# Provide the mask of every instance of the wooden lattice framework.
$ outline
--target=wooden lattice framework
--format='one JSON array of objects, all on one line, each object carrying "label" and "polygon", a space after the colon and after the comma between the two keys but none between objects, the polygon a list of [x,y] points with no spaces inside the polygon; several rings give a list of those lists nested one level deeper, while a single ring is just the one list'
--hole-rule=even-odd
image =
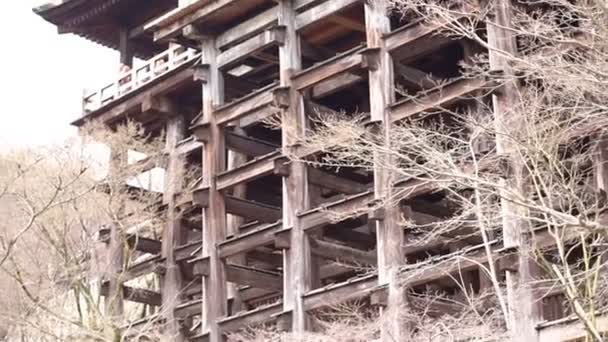
[{"label": "wooden lattice framework", "polygon": [[[434,196],[437,186],[410,180],[397,180],[380,167],[371,174],[315,168],[303,162],[286,159],[287,155],[309,158],[322,152],[300,148],[297,141],[304,135],[311,113],[361,110],[390,137],[393,124],[429,109],[459,104],[462,98],[488,90],[492,80],[458,78],[458,62],[469,55],[472,43],[434,35],[443,23],[412,22],[395,24],[381,1],[341,0],[201,0],[183,4],[160,0],[149,3],[123,0],[89,1],[70,0],[37,9],[37,13],[59,26],[60,32],[73,32],[119,50],[123,64],[131,64],[134,55],[146,57],[147,63],[83,98],[83,116],[73,123],[79,127],[94,119],[112,127],[128,119],[140,121],[151,134],[166,131],[166,176],[163,200],[168,220],[160,241],[139,237],[132,248],[150,256],[122,271],[116,231],[105,232],[113,275],[105,279],[106,297],[120,299],[106,305],[112,315],[121,316],[123,299],[160,307],[159,314],[128,325],[132,331],[154,320],[176,341],[221,341],[224,335],[252,324],[273,323],[296,333],[311,329],[310,312],[336,303],[369,297],[369,305],[381,309],[403,306],[407,302],[395,270],[417,254],[432,250],[440,253],[453,251],[440,241],[426,246],[408,246],[406,233],[396,223],[402,214],[415,221],[436,220],[444,209]],[[559,293],[547,294],[544,311],[537,293],[530,291],[511,297],[510,307],[519,308],[515,320],[520,341],[555,341],[552,336],[577,337],[570,326],[562,329],[542,320],[561,319]],[[477,239],[466,240],[468,259],[424,273],[406,285],[411,288],[427,285],[450,287],[446,274],[463,271],[467,282],[478,292],[491,285],[476,268],[488,260]],[[502,0],[495,17],[498,24],[487,27],[489,45],[505,51],[514,51],[513,38],[509,36],[509,1]],[[340,222],[332,222],[334,213],[347,213],[389,196],[395,187],[410,189],[407,205],[361,211]],[[514,287],[534,276],[535,268],[524,255],[500,270]],[[120,286],[122,282],[156,272],[162,280],[160,293]],[[505,221],[503,243],[492,246],[498,255],[518,248],[517,226]],[[388,320],[382,327],[382,341],[399,341],[407,333],[397,320]],[[509,106],[514,90],[507,87],[492,95],[496,117]],[[183,186],[183,170],[191,165],[202,165],[201,179],[192,190]],[[414,90],[428,90],[418,102],[396,98],[396,83]],[[330,262],[336,260],[377,267],[376,273],[368,274]],[[489,53],[492,69],[510,72],[501,55]],[[263,120],[272,116],[282,119],[280,132],[264,128]],[[439,89],[429,89],[429,77],[453,79]],[[113,151],[113,163],[124,162],[124,151]],[[539,231],[538,242],[550,246],[552,240]],[[140,15],[133,13],[139,4],[147,9]]]}]

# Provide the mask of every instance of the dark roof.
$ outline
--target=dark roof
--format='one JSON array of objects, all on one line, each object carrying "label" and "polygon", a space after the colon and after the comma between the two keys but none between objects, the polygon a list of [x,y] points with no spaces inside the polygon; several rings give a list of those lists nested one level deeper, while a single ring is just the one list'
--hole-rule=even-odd
[{"label": "dark roof", "polygon": [[[131,29],[135,29],[147,22],[165,13],[178,6],[178,0],[64,0],[58,4],[46,4],[33,9],[36,14],[58,27],[59,33],[73,33],[92,41],[113,49],[118,49],[119,43],[119,34],[121,27],[127,27]],[[146,58],[167,48],[154,44],[152,34],[134,30],[133,39],[133,50],[136,56]]]}]

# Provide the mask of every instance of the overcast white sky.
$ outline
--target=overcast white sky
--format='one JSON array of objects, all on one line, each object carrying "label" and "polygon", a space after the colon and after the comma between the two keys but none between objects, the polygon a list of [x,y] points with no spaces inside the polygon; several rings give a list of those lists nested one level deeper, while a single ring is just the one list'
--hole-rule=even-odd
[{"label": "overcast white sky", "polygon": [[42,145],[60,142],[77,132],[68,124],[80,114],[82,88],[98,88],[112,79],[118,69],[118,56],[116,52],[74,35],[58,35],[55,27],[33,13],[31,9],[45,1],[37,0],[0,0],[0,65],[2,69],[0,80],[0,150],[8,147]]}]

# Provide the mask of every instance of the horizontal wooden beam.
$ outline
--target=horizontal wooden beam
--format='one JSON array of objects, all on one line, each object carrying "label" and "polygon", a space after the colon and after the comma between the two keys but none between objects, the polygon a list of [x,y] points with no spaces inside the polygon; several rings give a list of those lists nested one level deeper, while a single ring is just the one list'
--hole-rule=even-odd
[{"label": "horizontal wooden beam", "polygon": [[[275,317],[282,312],[283,306],[284,305],[280,302],[268,305],[259,307],[253,310],[242,312],[232,316],[221,319],[217,322],[222,333],[227,333],[241,329],[244,327],[253,326],[263,323],[267,323]],[[201,333],[190,338],[189,340],[193,342],[208,342],[208,333]]]},{"label": "horizontal wooden beam", "polygon": [[334,190],[341,193],[349,195],[360,193],[368,190],[369,187],[363,184],[339,176],[333,173],[328,172],[312,167],[308,167],[308,179],[310,184],[316,185],[326,189]]},{"label": "horizontal wooden beam", "polygon": [[166,267],[163,265],[164,259],[161,255],[157,255],[134,263],[128,266],[128,268],[120,277],[121,281],[126,282],[140,277],[152,273],[163,273]]},{"label": "horizontal wooden beam", "polygon": [[440,110],[451,104],[468,96],[472,96],[475,93],[491,85],[490,81],[480,78],[474,79],[462,79],[454,81],[448,84],[439,86],[426,92],[426,94],[409,99],[405,99],[390,106],[391,118],[391,122],[396,122],[423,112],[434,110]]},{"label": "horizontal wooden beam", "polygon": [[231,214],[265,223],[272,223],[280,220],[282,216],[281,209],[276,207],[261,203],[226,195],[225,196],[226,211]]},{"label": "horizontal wooden beam", "polygon": [[178,143],[175,148],[175,153],[182,155],[189,154],[202,149],[203,145],[203,144],[195,139],[196,138],[192,136],[179,142]]},{"label": "horizontal wooden beam", "polygon": [[340,218],[354,218],[367,215],[368,204],[372,201],[374,197],[372,191],[368,191],[363,193],[350,196],[335,202],[323,205],[323,206],[299,214],[300,222],[304,230],[309,230],[321,227],[336,221],[340,221]]},{"label": "horizontal wooden beam", "polygon": [[[145,253],[152,254],[156,254],[160,253],[161,249],[161,241],[148,238],[141,236],[137,234],[127,234],[126,240],[130,247],[135,250]],[[99,241],[108,244],[110,239],[109,233],[110,233],[109,229],[101,229],[99,232]]]},{"label": "horizontal wooden beam", "polygon": [[[161,306],[161,297],[160,293],[144,289],[134,288],[122,285],[122,289],[123,293],[123,298],[128,301],[140,303],[155,306]],[[107,296],[109,291],[109,282],[104,282],[101,287],[100,292],[101,296]]]},{"label": "horizontal wooden beam", "polygon": [[285,34],[285,27],[281,26],[277,26],[261,33],[223,52],[217,57],[217,61],[219,68],[224,69],[224,70],[236,65],[241,61],[250,57],[255,53],[270,47],[284,44]]},{"label": "horizontal wooden beam", "polygon": [[353,5],[362,3],[362,0],[329,0],[321,3],[316,6],[309,9],[300,14],[296,18],[296,29],[301,30],[309,26],[314,23],[331,16],[339,12],[344,10]]},{"label": "horizontal wooden beam", "polygon": [[325,258],[353,264],[357,265],[376,266],[377,262],[377,255],[375,251],[365,251],[353,248],[348,246],[325,240],[320,239],[310,238],[311,252],[316,255]]},{"label": "horizontal wooden beam", "polygon": [[232,188],[237,185],[247,183],[262,177],[273,174],[275,167],[275,160],[281,155],[281,151],[277,151],[258,157],[246,163],[241,165],[236,168],[225,171],[217,175],[216,183],[217,189],[220,191]]},{"label": "horizontal wooden beam", "polygon": [[263,226],[255,230],[228,239],[218,245],[219,253],[220,258],[224,258],[251,251],[259,247],[273,243],[275,238],[275,234],[282,229],[282,224],[279,220],[278,222]]},{"label": "horizontal wooden beam", "polygon": [[342,303],[347,301],[366,297],[371,295],[375,292],[381,290],[382,287],[378,286],[377,274],[372,274],[366,276],[350,279],[345,282],[331,285],[310,291],[303,296],[303,301],[305,309],[309,311]]},{"label": "horizontal wooden beam", "polygon": [[363,61],[363,57],[361,53],[364,49],[363,47],[359,46],[325,61],[295,74],[292,79],[294,85],[298,90],[302,90],[318,84],[328,79],[342,75],[362,66]]},{"label": "horizontal wooden beam", "polygon": [[243,135],[230,131],[225,131],[225,143],[228,148],[236,152],[249,156],[256,157],[266,155],[280,148],[277,145],[261,140]]},{"label": "horizontal wooden beam", "polygon": [[466,15],[462,12],[463,14],[448,20],[441,18],[434,20],[419,19],[391,32],[385,36],[385,40],[386,46],[393,56],[394,60],[408,62],[423,55],[441,48],[441,47],[454,41],[450,38],[436,33],[452,21],[451,19],[458,20]]},{"label": "horizontal wooden beam", "polygon": [[[227,263],[225,267],[226,273],[226,279],[231,282],[242,285],[279,292],[283,289],[281,273],[273,272],[242,265]],[[208,257],[196,257],[188,261],[192,266],[196,277],[208,275],[210,270],[209,259]]]},{"label": "horizontal wooden beam", "polygon": [[202,0],[191,3],[185,6],[181,6],[173,10],[145,25],[144,29],[150,32],[154,32],[154,40],[162,42],[175,37],[181,33],[182,29],[189,25],[203,20],[207,17],[229,6],[234,5],[235,0],[220,0],[216,1],[208,0]]},{"label": "horizontal wooden beam", "polygon": [[278,14],[276,6],[269,9],[259,14],[254,17],[244,21],[233,27],[229,28],[216,37],[216,43],[219,48],[224,48],[241,42],[251,37],[268,28],[277,24],[277,18]]},{"label": "horizontal wooden beam", "polygon": [[274,89],[277,88],[277,84],[272,84],[249,94],[246,96],[218,108],[214,114],[218,124],[223,125],[235,122],[251,113],[264,110],[277,111],[277,108],[270,108],[275,102]]},{"label": "horizontal wooden beam", "polygon": [[267,271],[246,266],[234,264],[226,264],[226,276],[228,281],[242,285],[247,285],[258,288],[281,292],[283,289],[282,275],[279,273]]}]

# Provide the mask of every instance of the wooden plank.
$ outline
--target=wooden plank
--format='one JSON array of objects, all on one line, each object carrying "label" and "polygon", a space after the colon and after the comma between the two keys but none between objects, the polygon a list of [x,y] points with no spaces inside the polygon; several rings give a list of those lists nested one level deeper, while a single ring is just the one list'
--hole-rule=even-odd
[{"label": "wooden plank", "polygon": [[[121,286],[122,290],[122,295],[124,299],[129,301],[134,302],[155,306],[161,306],[161,295],[160,293],[144,289],[128,287],[129,286]],[[106,297],[109,295],[109,283],[105,282],[100,289],[100,295]]]},{"label": "wooden plank", "polygon": [[227,147],[232,150],[239,153],[243,154],[247,156],[256,157],[266,155],[278,149],[280,147],[271,143],[257,139],[240,134],[230,131],[225,131],[225,139]]},{"label": "wooden plank", "polygon": [[363,60],[361,53],[364,49],[361,47],[356,47],[344,53],[297,73],[293,77],[293,84],[298,90],[302,90],[320,83],[326,80],[349,72],[354,69],[361,67]]},{"label": "wooden plank", "polygon": [[[435,34],[452,21],[444,18],[439,18],[435,20],[426,20],[420,19],[391,32],[384,34],[386,47],[391,53],[397,61],[408,62],[416,58],[435,50],[439,49],[443,46],[452,42],[451,38]],[[456,20],[465,17],[464,11],[463,14],[455,18],[449,18]]]},{"label": "wooden plank", "polygon": [[225,198],[225,204],[227,212],[231,214],[265,223],[272,223],[278,221],[281,217],[281,209],[276,207],[257,202],[234,197],[226,195]]},{"label": "wooden plank", "polygon": [[202,149],[204,144],[200,143],[202,142],[196,141],[194,137],[189,137],[179,142],[177,146],[175,148],[176,153],[186,155]]},{"label": "wooden plank", "polygon": [[221,53],[218,57],[218,66],[222,69],[227,69],[238,64],[238,62],[250,57],[255,53],[266,49],[272,46],[283,45],[285,33],[283,27],[278,26],[265,31]]},{"label": "wooden plank", "polygon": [[363,2],[360,0],[328,0],[314,7],[313,7],[298,15],[296,21],[296,29],[299,31],[325,18],[329,17],[354,5]]},{"label": "wooden plank", "polygon": [[263,226],[253,231],[230,238],[224,241],[218,245],[220,258],[224,258],[243,253],[253,250],[258,247],[264,246],[274,242],[276,232],[282,229],[282,224],[280,221]]},{"label": "wooden plank", "polygon": [[[282,312],[282,303],[278,302],[270,305],[260,307],[253,310],[241,312],[235,315],[221,319],[218,323],[222,332],[227,333],[241,329],[244,327],[255,326],[255,325],[268,322],[273,316]],[[191,337],[190,341],[195,342],[201,342],[208,341],[209,336],[205,332]]]},{"label": "wooden plank", "polygon": [[325,204],[321,207],[306,211],[299,215],[299,216],[303,230],[310,230],[315,229],[339,220],[348,218],[355,218],[359,216],[367,215],[368,209],[368,205],[373,199],[373,191],[368,191],[363,193],[354,195],[332,203]]},{"label": "wooden plank", "polygon": [[222,191],[225,190],[230,189],[240,184],[244,184],[273,173],[275,166],[275,159],[280,156],[280,151],[276,151],[252,160],[234,169],[228,170],[217,175],[216,184],[217,182],[217,189]]},{"label": "wooden plank", "polygon": [[473,94],[487,87],[491,86],[492,83],[482,78],[477,78],[473,79],[460,79],[428,91],[425,95],[416,97],[415,99],[405,99],[390,106],[390,121],[396,122],[426,111],[439,110],[455,102]]},{"label": "wooden plank", "polygon": [[377,262],[377,256],[375,251],[364,251],[333,242],[319,239],[311,238],[311,252],[315,255],[323,257],[323,258],[335,260],[361,266],[376,266]]},{"label": "wooden plank", "polygon": [[232,4],[235,0],[220,0],[216,1],[209,0],[196,1],[186,6],[181,6],[144,26],[145,31],[154,31],[154,41],[166,41],[167,39],[176,37],[181,31],[186,26],[194,23],[198,20],[202,20],[206,17],[223,8]]},{"label": "wooden plank", "polygon": [[282,277],[280,273],[272,272],[241,265],[231,264],[226,264],[226,271],[227,279],[232,282],[243,285],[248,285],[257,288],[266,289],[279,292],[282,291]]},{"label": "wooden plank", "polygon": [[270,27],[277,24],[277,7],[273,7],[254,17],[224,31],[217,38],[217,43],[220,48],[226,48],[226,47],[247,39]]},{"label": "wooden plank", "polygon": [[121,275],[121,279],[125,282],[129,281],[147,274],[154,273],[162,273],[164,270],[163,262],[164,263],[162,256],[157,255],[132,264],[128,267],[126,271]]},{"label": "wooden plank", "polygon": [[303,300],[306,310],[313,310],[338,304],[351,300],[357,299],[369,296],[380,289],[377,282],[377,275],[373,274],[371,275],[350,279],[346,282],[335,284],[307,292],[303,297]]},{"label": "wooden plank", "polygon": [[369,188],[366,185],[359,183],[313,167],[309,167],[308,172],[308,180],[311,184],[320,186],[326,189],[334,190],[344,194],[350,195],[360,193],[365,191]]},{"label": "wooden plank", "polygon": [[272,105],[274,100],[273,91],[277,84],[271,84],[242,98],[220,107],[215,111],[214,115],[219,125],[225,125],[236,121],[251,113],[261,110],[265,107]]},{"label": "wooden plank", "polygon": [[157,254],[161,252],[161,241],[156,240],[135,235],[130,235],[127,240],[130,246],[134,249],[141,252],[151,254]]}]

